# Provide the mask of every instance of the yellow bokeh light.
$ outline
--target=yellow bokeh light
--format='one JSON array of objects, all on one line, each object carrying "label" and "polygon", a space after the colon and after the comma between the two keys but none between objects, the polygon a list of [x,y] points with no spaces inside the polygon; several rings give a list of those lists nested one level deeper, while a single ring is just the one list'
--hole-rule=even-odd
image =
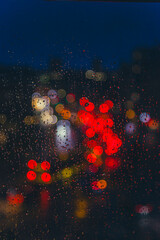
[{"label": "yellow bokeh light", "polygon": [[43,172],[43,169],[41,167],[41,163],[37,163],[37,165],[35,169],[33,170],[36,172]]},{"label": "yellow bokeh light", "polygon": [[43,111],[40,116],[41,123],[44,125],[49,125],[53,124],[53,116],[48,113],[50,112],[45,112],[47,113],[43,114]]},{"label": "yellow bokeh light", "polygon": [[135,117],[135,113],[134,110],[130,109],[128,110],[127,110],[126,114],[126,118],[131,119],[133,119]]},{"label": "yellow bokeh light", "polygon": [[0,145],[4,145],[7,141],[7,137],[5,133],[6,132],[0,131]]},{"label": "yellow bokeh light", "polygon": [[125,107],[128,109],[133,109],[134,107],[134,102],[130,100],[125,102]]},{"label": "yellow bokeh light", "polygon": [[36,98],[38,97],[32,99],[32,108],[33,108],[37,111],[41,111],[46,107],[47,103],[48,100],[49,102],[48,98]]},{"label": "yellow bokeh light", "polygon": [[76,205],[78,209],[86,209],[88,206],[87,201],[84,199],[79,199],[76,201]]},{"label": "yellow bokeh light", "polygon": [[79,218],[85,218],[87,214],[87,211],[84,209],[77,209],[75,212],[75,216]]},{"label": "yellow bokeh light", "polygon": [[58,93],[59,98],[64,98],[66,95],[66,91],[64,89],[60,89],[59,88]]},{"label": "yellow bokeh light", "polygon": [[65,178],[70,178],[71,177],[73,172],[71,168],[66,168],[62,170],[61,173],[62,177]]},{"label": "yellow bokeh light", "polygon": [[7,201],[2,201],[1,199],[0,206],[0,212],[7,216],[10,216],[17,215],[22,209],[21,205],[13,204],[8,203]]},{"label": "yellow bokeh light", "polygon": [[88,79],[94,79],[95,75],[95,72],[92,70],[87,70],[85,74],[85,77]]},{"label": "yellow bokeh light", "polygon": [[59,115],[64,109],[64,105],[60,103],[56,105],[55,110]]},{"label": "yellow bokeh light", "polygon": [[5,114],[0,114],[0,123],[3,124],[5,123],[7,119]]},{"label": "yellow bokeh light", "polygon": [[27,125],[31,125],[33,122],[32,116],[26,116],[24,120],[24,123]]},{"label": "yellow bokeh light", "polygon": [[106,77],[105,73],[101,72],[96,72],[95,75],[94,80],[97,81],[106,81]]},{"label": "yellow bokeh light", "polygon": [[64,161],[68,159],[69,155],[68,152],[61,152],[59,155],[60,160],[64,160]]},{"label": "yellow bokeh light", "polygon": [[35,115],[36,116],[32,116],[31,118],[32,120],[31,119],[32,124],[36,124],[34,125],[39,124],[40,120],[39,122],[39,117]]},{"label": "yellow bokeh light", "polygon": [[37,174],[36,179],[35,178],[36,183],[40,183],[43,184],[44,183],[41,178],[41,174]]}]

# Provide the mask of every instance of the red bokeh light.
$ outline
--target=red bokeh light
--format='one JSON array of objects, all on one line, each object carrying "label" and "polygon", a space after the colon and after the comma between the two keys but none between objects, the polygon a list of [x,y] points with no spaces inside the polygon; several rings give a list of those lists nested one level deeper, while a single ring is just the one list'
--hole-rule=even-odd
[{"label": "red bokeh light", "polygon": [[147,214],[150,213],[153,209],[152,205],[148,204],[147,205],[143,205],[139,204],[140,205],[136,205],[135,210],[136,213],[146,214],[145,213]]},{"label": "red bokeh light", "polygon": [[88,138],[85,138],[82,143],[83,145],[83,146],[87,147],[88,142]]},{"label": "red bokeh light", "polygon": [[50,169],[50,163],[47,161],[43,161],[41,164],[41,168],[45,171]]},{"label": "red bokeh light", "polygon": [[106,125],[106,120],[105,120],[102,118],[98,118],[94,120],[93,127],[94,128],[96,132],[102,132],[104,129]]},{"label": "red bokeh light", "polygon": [[36,173],[33,171],[28,171],[27,174],[27,179],[31,181],[35,180],[36,178]]},{"label": "red bokeh light", "polygon": [[86,136],[90,138],[94,137],[95,133],[95,130],[92,128],[88,128],[86,131]]},{"label": "red bokeh light", "polygon": [[87,160],[88,162],[92,163],[96,162],[97,158],[96,157],[93,153],[89,154],[88,153]]},{"label": "red bokeh light", "polygon": [[24,198],[22,194],[18,194],[14,195],[15,194],[11,194],[7,196],[7,199],[10,204],[14,205],[18,205],[22,203],[23,203],[24,199]]},{"label": "red bokeh light", "polygon": [[109,109],[113,108],[114,105],[112,101],[110,100],[106,100],[108,101],[104,101],[106,102],[104,103],[108,105]]},{"label": "red bokeh light", "polygon": [[85,106],[85,104],[89,102],[88,98],[86,97],[82,97],[79,101],[79,102],[81,106]]},{"label": "red bokeh light", "polygon": [[104,142],[107,142],[108,139],[111,140],[113,133],[113,132],[110,128],[106,128],[103,132],[103,134],[102,138]]},{"label": "red bokeh light", "polygon": [[110,156],[110,155],[114,155],[113,154],[118,152],[118,149],[116,148],[107,148],[106,150],[105,148],[105,153]]},{"label": "red bokeh light", "polygon": [[98,167],[92,164],[92,165],[89,166],[89,171],[93,173],[99,172],[98,171]]},{"label": "red bokeh light", "polygon": [[97,160],[93,163],[96,167],[100,167],[103,163],[103,162],[101,158],[97,158]]},{"label": "red bokeh light", "polygon": [[85,109],[89,112],[93,111],[95,107],[93,103],[91,102],[87,102],[85,105]]},{"label": "red bokeh light", "polygon": [[45,182],[50,182],[51,178],[51,175],[48,173],[44,172],[41,176],[42,181]]},{"label": "red bokeh light", "polygon": [[69,103],[73,103],[75,100],[75,95],[73,93],[69,93],[68,95],[67,93],[66,99]]},{"label": "red bokeh light", "polygon": [[140,204],[136,205],[135,210],[136,213],[139,213],[139,211],[142,206],[143,205]]},{"label": "red bokeh light", "polygon": [[85,110],[81,110],[77,112],[77,116],[79,117],[83,114],[87,112]]},{"label": "red bokeh light", "polygon": [[[84,126],[83,125],[83,130],[86,134],[88,138],[90,138],[94,137],[94,140],[90,140],[86,138],[83,142],[83,145],[88,147],[88,148],[92,149],[93,153],[87,151],[84,155],[88,162],[93,163],[94,166],[98,167],[102,165],[103,161],[100,157],[103,153],[103,152],[105,148],[105,153],[109,156],[110,156],[118,152],[120,147],[122,146],[122,141],[118,136],[118,135],[113,132],[111,128],[113,127],[114,123],[112,113],[108,112],[112,107],[113,109],[113,103],[110,99],[106,101],[98,107],[101,113],[97,114],[96,112],[90,113],[83,110],[78,111],[78,116],[80,120],[80,121]],[[109,170],[115,170],[120,165],[120,161],[119,160],[114,158],[108,157],[105,162],[106,168]],[[94,107],[94,104],[90,102],[86,98],[82,98],[81,100],[80,98],[80,104],[84,106],[87,111],[93,111]]]},{"label": "red bokeh light", "polygon": [[79,118],[81,122],[85,125],[91,126],[94,120],[94,116],[93,115],[89,113],[84,111],[82,114],[82,111],[79,115]]},{"label": "red bokeh light", "polygon": [[49,191],[45,190],[42,190],[40,194],[41,194],[41,207],[43,210],[47,210],[49,206],[50,196]]},{"label": "red bokeh light", "polygon": [[120,160],[116,158],[111,157],[107,157],[105,161],[106,169],[110,170],[114,170],[118,168],[120,165]]},{"label": "red bokeh light", "polygon": [[91,185],[92,189],[95,190],[99,190],[98,186],[97,185],[98,181],[93,181]]},{"label": "red bokeh light", "polygon": [[107,120],[106,118],[106,126],[111,127],[112,127],[114,123],[112,119],[108,118]]},{"label": "red bokeh light", "polygon": [[107,113],[109,110],[109,106],[105,103],[101,104],[99,107],[99,111],[102,113]]},{"label": "red bokeh light", "polygon": [[34,160],[29,160],[28,163],[28,167],[31,169],[35,169],[37,166],[37,162]]},{"label": "red bokeh light", "polygon": [[97,141],[93,140],[88,140],[87,143],[88,148],[93,148],[97,145]]},{"label": "red bokeh light", "polygon": [[117,149],[121,147],[122,143],[122,140],[118,138],[118,137],[115,133],[114,135],[108,136],[107,140],[106,138],[107,147],[111,149],[117,148]]},{"label": "red bokeh light", "polygon": [[102,155],[103,152],[103,148],[100,146],[95,146],[93,149],[94,154],[98,156]]}]

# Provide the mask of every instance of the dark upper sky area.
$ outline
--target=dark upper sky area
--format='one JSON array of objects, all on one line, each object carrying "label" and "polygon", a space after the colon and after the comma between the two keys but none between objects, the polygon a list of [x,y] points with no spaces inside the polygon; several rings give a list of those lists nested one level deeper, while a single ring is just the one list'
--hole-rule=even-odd
[{"label": "dark upper sky area", "polygon": [[62,1],[58,2],[48,2],[41,0],[6,0],[1,2],[0,11],[0,64],[15,64],[32,66],[36,68],[46,68],[48,63],[48,59],[52,57],[58,57],[62,59],[63,67],[85,68],[89,68],[93,58],[97,57],[103,59],[103,66],[111,68],[115,67],[120,63],[126,61],[130,61],[132,52],[136,47],[147,47],[160,45],[160,33],[159,29],[160,19],[160,3],[128,3],[94,2],[66,2]]}]

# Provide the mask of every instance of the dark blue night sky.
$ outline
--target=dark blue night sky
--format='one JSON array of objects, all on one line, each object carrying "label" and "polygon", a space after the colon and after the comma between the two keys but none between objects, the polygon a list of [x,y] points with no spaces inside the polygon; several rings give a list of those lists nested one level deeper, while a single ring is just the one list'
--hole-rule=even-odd
[{"label": "dark blue night sky", "polygon": [[160,33],[159,29],[160,19],[160,3],[122,3],[90,2],[48,2],[41,0],[6,0],[1,2],[0,13],[0,64],[11,64],[32,66],[38,68],[46,68],[48,63],[48,59],[52,57],[58,57],[62,59],[64,67],[85,68],[89,68],[93,58],[101,58],[105,67],[113,68],[123,61],[130,61],[132,52],[136,47],[147,47],[160,45]]}]

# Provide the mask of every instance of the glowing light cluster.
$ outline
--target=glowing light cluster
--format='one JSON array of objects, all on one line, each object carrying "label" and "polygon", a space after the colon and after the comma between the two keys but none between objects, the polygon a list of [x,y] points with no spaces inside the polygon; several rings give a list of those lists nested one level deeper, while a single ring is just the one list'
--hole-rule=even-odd
[{"label": "glowing light cluster", "polygon": [[[53,89],[48,90],[47,94],[43,96],[40,95],[47,91],[47,89],[39,89],[41,93],[37,92],[33,93],[32,96],[32,107],[36,114],[36,118],[34,120],[34,117],[30,116],[26,116],[24,120],[25,124],[29,125],[33,124],[37,124],[39,123],[44,126],[50,126],[56,124],[58,120],[64,119],[67,120],[73,120],[72,114],[70,110],[69,111],[69,106],[65,107],[63,103],[60,102],[61,101],[63,102],[63,98],[65,97],[66,102],[71,105],[75,102],[75,96],[72,92],[66,95],[66,91],[64,89],[60,89],[57,91]],[[88,106],[89,110],[91,106]],[[58,115],[55,114],[57,113]]]},{"label": "glowing light cluster", "polygon": [[150,204],[146,205],[140,205],[140,204],[136,206],[135,209],[136,213],[138,213],[142,215],[147,215],[151,212],[153,208]]},{"label": "glowing light cluster", "polygon": [[[91,151],[85,153],[85,156],[88,162],[93,164],[97,167],[101,166],[103,162],[101,158],[102,154],[104,153],[108,156],[110,156],[118,152],[120,148],[122,145],[122,141],[118,136],[118,135],[113,132],[112,128],[114,124],[114,122],[109,112],[113,107],[113,102],[110,100],[108,100],[103,103],[99,106],[99,110],[102,114],[97,114],[93,107],[92,111],[87,111],[86,106],[87,104],[94,105],[94,104],[89,101],[86,97],[82,97],[79,101],[80,105],[85,108],[85,110],[81,110],[78,112],[78,116],[81,123],[85,126],[86,130],[85,133],[87,137],[89,138],[84,140],[84,145],[86,145],[90,150]],[[117,164],[116,160],[111,164],[111,159],[108,158],[106,161],[106,168],[114,168],[114,169],[120,165],[118,164]],[[110,165],[114,165],[114,167]]]},{"label": "glowing light cluster", "polygon": [[[135,103],[137,103],[139,101],[140,97],[139,93],[134,92],[134,93],[131,94],[131,99],[125,102],[125,106],[127,110],[125,115],[127,120],[131,120],[130,121],[126,123],[125,128],[125,133],[129,135],[133,135],[135,134],[137,129],[137,124],[135,123],[139,121],[138,120],[136,117],[137,114],[136,113],[133,109],[135,107]],[[159,121],[157,119],[151,118],[150,114],[147,112],[141,112],[139,116],[139,119],[142,124],[147,127],[151,130],[158,130],[159,128]]]},{"label": "glowing light cluster", "polygon": [[30,159],[32,160],[29,160],[27,164],[30,169],[33,169],[29,171],[28,171],[26,176],[29,181],[33,181],[37,179],[38,182],[39,179],[37,175],[39,175],[39,173],[43,172],[40,177],[41,177],[41,180],[45,183],[50,183],[51,181],[51,175],[49,173],[45,172],[42,171],[48,171],[50,168],[50,163],[48,161],[44,161],[40,164],[35,161],[36,160]]},{"label": "glowing light cluster", "polygon": [[7,202],[8,200],[9,204],[14,205],[19,205],[23,203],[24,202],[24,198],[22,194],[11,194],[13,193],[7,195]]},{"label": "glowing light cluster", "polygon": [[80,200],[79,198],[76,202],[76,207],[75,216],[78,218],[82,219],[86,217],[87,213],[88,204],[86,200],[82,198]]},{"label": "glowing light cluster", "polygon": [[102,179],[101,180],[95,181],[92,182],[91,186],[93,190],[103,190],[107,187],[107,183],[106,180]]},{"label": "glowing light cluster", "polygon": [[85,74],[85,77],[88,79],[96,81],[106,81],[106,74],[103,72],[95,72],[92,70],[87,70]]}]

